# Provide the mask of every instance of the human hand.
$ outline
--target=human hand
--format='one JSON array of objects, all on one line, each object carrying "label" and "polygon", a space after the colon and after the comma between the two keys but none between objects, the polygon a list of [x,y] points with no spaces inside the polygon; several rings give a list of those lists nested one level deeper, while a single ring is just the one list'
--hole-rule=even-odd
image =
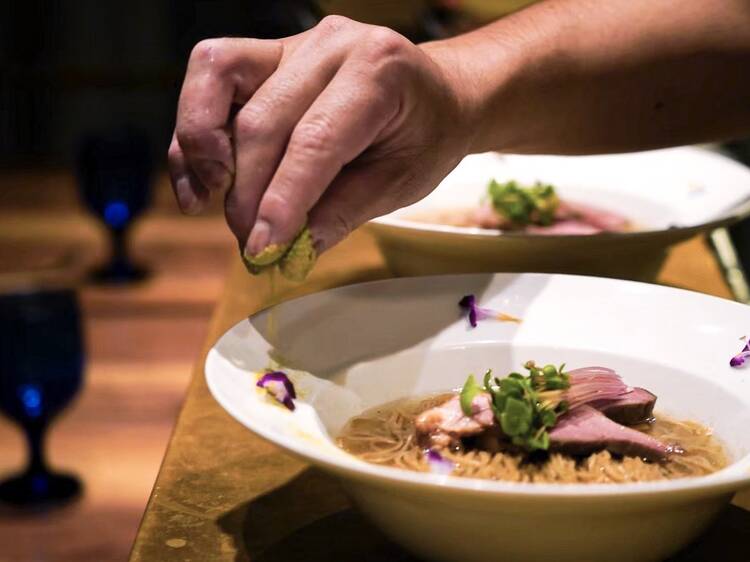
[{"label": "human hand", "polygon": [[225,193],[226,221],[246,254],[253,257],[272,244],[286,245],[307,223],[318,253],[330,247],[368,220],[414,202],[429,193],[469,150],[473,128],[471,111],[457,70],[439,56],[441,51],[415,45],[390,29],[358,23],[339,16],[329,16],[308,32],[279,40],[225,38],[202,41],[192,51],[180,97],[175,132],[169,151],[170,174],[177,199],[184,213],[199,213],[212,193]]}]

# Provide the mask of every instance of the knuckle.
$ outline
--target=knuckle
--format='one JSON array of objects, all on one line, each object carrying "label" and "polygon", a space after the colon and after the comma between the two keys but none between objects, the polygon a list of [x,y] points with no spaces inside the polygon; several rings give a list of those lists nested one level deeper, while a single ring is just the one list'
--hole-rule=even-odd
[{"label": "knuckle", "polygon": [[256,47],[263,41],[258,39],[248,38],[243,38],[241,44],[238,43],[239,39],[224,39],[221,47],[215,52],[211,65],[211,70],[219,77],[232,82],[241,83],[247,75],[251,75],[256,71],[257,62],[252,53],[256,52]]},{"label": "knuckle", "polygon": [[215,57],[217,52],[221,52],[224,40],[220,38],[212,38],[210,39],[204,39],[198,42],[193,48],[190,55],[190,60],[200,63],[210,63]]},{"label": "knuckle", "polygon": [[[237,49],[236,40],[229,38],[213,38],[202,40],[195,45],[191,53],[190,60],[193,64],[201,68],[207,69],[218,74],[230,74],[236,71],[238,66],[241,66],[244,60],[243,55],[247,50]],[[253,41],[248,38],[243,41]]]},{"label": "knuckle", "polygon": [[222,163],[229,168],[231,165],[231,148],[224,132],[220,130],[206,128],[202,125],[189,122],[177,128],[176,135],[179,146],[185,158],[189,160],[194,158],[215,160]]},{"label": "knuckle", "polygon": [[316,27],[317,32],[327,35],[328,34],[334,34],[354,25],[354,21],[344,16],[336,15],[328,15],[321,20]]},{"label": "knuckle", "polygon": [[178,125],[175,131],[175,135],[180,147],[184,150],[190,150],[190,149],[200,145],[203,134],[200,128],[191,123],[184,123]]},{"label": "knuckle", "polygon": [[267,191],[264,195],[259,210],[259,215],[273,224],[289,224],[293,223],[297,216],[296,206],[285,196],[275,191]]},{"label": "knuckle", "polygon": [[373,28],[368,35],[368,39],[366,43],[366,54],[373,60],[377,62],[403,58],[408,53],[413,49],[413,45],[407,38],[390,28],[377,26]]},{"label": "knuckle", "polygon": [[299,123],[293,132],[289,142],[289,151],[297,155],[308,156],[318,156],[332,153],[335,149],[334,144],[333,125],[330,119],[320,116],[315,118]]},{"label": "knuckle", "polygon": [[186,152],[191,152],[200,151],[211,142],[211,132],[200,126],[191,122],[187,122],[178,126],[175,133],[180,148]]},{"label": "knuckle", "polygon": [[273,127],[271,121],[267,116],[267,112],[261,107],[257,107],[254,105],[248,105],[239,112],[235,118],[234,123],[234,135],[239,141],[243,141],[260,138],[269,137],[273,132]]}]

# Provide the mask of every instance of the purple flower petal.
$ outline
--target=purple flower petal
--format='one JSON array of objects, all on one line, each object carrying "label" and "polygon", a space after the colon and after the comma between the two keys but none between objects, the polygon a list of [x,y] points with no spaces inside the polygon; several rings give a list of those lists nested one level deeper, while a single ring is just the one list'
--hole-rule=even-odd
[{"label": "purple flower petal", "polygon": [[750,358],[750,341],[744,345],[744,346],[740,353],[731,358],[729,363],[731,367],[739,367],[745,364],[746,360]]},{"label": "purple flower petal", "polygon": [[455,464],[450,460],[445,458],[438,452],[433,449],[428,449],[425,454],[429,466],[430,472],[437,474],[442,474],[447,475],[452,473],[455,468]]},{"label": "purple flower petal", "polygon": [[469,320],[471,327],[476,327],[479,320],[494,319],[506,322],[514,322],[519,323],[520,319],[504,313],[488,308],[484,308],[477,305],[476,298],[472,293],[464,296],[458,303],[461,308],[467,311]]},{"label": "purple flower petal", "polygon": [[475,315],[477,320],[483,320],[492,318],[495,319],[499,318],[500,313],[491,309],[475,306],[474,309]]},{"label": "purple flower petal", "polygon": [[746,358],[742,353],[731,358],[729,363],[731,367],[739,367],[745,364]]},{"label": "purple flower petal", "polygon": [[466,295],[458,302],[460,307],[468,312],[469,322],[472,327],[477,327],[477,321],[476,300],[474,294]]},{"label": "purple flower petal", "polygon": [[295,405],[293,401],[296,397],[296,392],[292,382],[284,372],[280,371],[266,372],[257,382],[256,386],[263,388],[275,399],[291,411],[295,410]]}]

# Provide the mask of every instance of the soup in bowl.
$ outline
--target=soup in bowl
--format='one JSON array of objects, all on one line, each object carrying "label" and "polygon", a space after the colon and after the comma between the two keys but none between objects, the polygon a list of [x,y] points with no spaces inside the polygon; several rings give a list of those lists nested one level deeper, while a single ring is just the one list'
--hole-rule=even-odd
[{"label": "soup in bowl", "polygon": [[[354,503],[389,536],[418,555],[437,560],[595,560],[661,560],[687,544],[705,528],[737,492],[750,484],[750,376],[728,362],[745,345],[740,339],[750,321],[750,311],[743,305],[686,291],[625,281],[561,275],[525,274],[480,274],[400,279],[349,286],[293,300],[252,316],[225,334],[207,356],[206,377],[212,393],[228,412],[255,433],[339,478]],[[462,298],[473,294],[472,307]]]}]

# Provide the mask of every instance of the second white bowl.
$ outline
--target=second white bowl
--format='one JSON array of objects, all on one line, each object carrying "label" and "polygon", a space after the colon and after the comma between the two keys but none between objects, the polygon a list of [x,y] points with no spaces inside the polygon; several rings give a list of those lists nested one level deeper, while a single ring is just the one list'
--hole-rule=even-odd
[{"label": "second white bowl", "polygon": [[[469,156],[427,197],[415,204],[368,223],[392,271],[398,275],[501,271],[510,272],[534,271],[586,274],[649,281],[654,280],[671,246],[702,232],[707,232],[747,215],[750,201],[750,170],[729,158],[704,149],[685,147],[630,154],[579,157],[502,155],[491,153]],[[526,183],[541,181],[555,185],[562,197],[616,211],[626,216],[642,229],[636,232],[587,235],[539,235],[421,223],[408,219],[413,213],[478,206],[491,177],[501,181],[513,179]]]}]

